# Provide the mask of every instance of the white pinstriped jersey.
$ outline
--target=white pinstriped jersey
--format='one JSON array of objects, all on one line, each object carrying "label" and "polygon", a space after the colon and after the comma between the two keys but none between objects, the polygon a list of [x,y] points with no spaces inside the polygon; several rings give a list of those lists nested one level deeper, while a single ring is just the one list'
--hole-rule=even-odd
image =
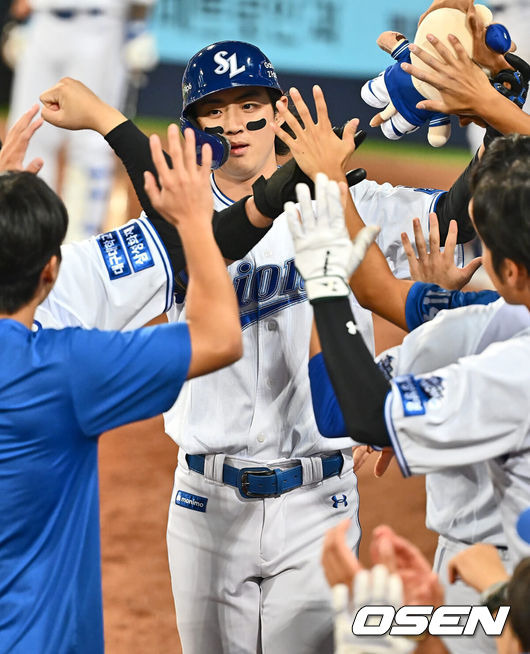
[{"label": "white pinstriped jersey", "polygon": [[[244,349],[243,358],[228,368],[188,382],[172,410],[166,414],[166,432],[188,453],[224,453],[241,458],[260,461],[306,457],[317,453],[352,447],[350,439],[324,439],[318,432],[313,413],[307,369],[310,332],[313,313],[294,265],[294,248],[286,220],[283,214],[276,219],[272,228],[245,258],[228,266],[239,300]],[[440,192],[427,192],[366,181],[352,188],[358,211],[367,222],[380,224],[382,228],[379,242],[394,272],[402,276],[408,275],[408,265],[401,246],[400,233],[411,228],[411,218],[419,215],[426,230],[429,212]],[[351,302],[357,323],[369,347],[373,350],[373,331],[371,313],[360,307],[352,295]],[[217,211],[230,205],[231,201],[217,187],[212,174],[212,187]],[[177,305],[169,314],[171,320],[185,320],[185,308]]]},{"label": "white pinstriped jersey", "polygon": [[530,548],[516,536],[515,525],[519,513],[530,505],[530,312],[523,306],[508,305],[500,299],[488,306],[478,305],[442,312],[431,322],[425,324],[407,336],[402,346],[393,349],[381,357],[386,370],[391,370],[395,376],[385,408],[385,417],[398,462],[405,475],[428,473],[431,504],[428,508],[428,525],[443,534],[469,542],[490,542],[496,545],[508,544],[512,554],[519,558],[530,554]]}]

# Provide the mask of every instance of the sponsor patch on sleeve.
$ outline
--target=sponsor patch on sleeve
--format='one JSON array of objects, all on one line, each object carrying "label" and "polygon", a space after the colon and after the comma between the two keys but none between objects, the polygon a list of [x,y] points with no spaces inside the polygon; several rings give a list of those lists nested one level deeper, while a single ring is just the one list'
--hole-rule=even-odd
[{"label": "sponsor patch on sleeve", "polygon": [[394,380],[400,394],[402,402],[404,414],[406,416],[424,415],[426,412],[426,406],[429,401],[438,401],[443,397],[444,389],[443,379],[438,376],[434,376],[427,378],[416,378],[412,375],[397,376]]},{"label": "sponsor patch on sleeve", "polygon": [[206,508],[208,500],[207,498],[191,494],[181,490],[178,490],[175,499],[175,504],[191,510],[202,512],[206,512]]},{"label": "sponsor patch on sleeve", "polygon": [[97,240],[110,279],[115,280],[131,274],[131,269],[121,242],[116,230],[98,235]]},{"label": "sponsor patch on sleeve", "polygon": [[139,272],[154,265],[154,261],[144,233],[139,223],[135,222],[121,228],[119,231],[121,235],[134,271]]}]

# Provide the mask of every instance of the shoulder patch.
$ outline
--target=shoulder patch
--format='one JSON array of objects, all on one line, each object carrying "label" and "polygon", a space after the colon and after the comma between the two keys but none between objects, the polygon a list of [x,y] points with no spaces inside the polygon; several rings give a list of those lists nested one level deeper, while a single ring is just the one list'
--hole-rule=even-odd
[{"label": "shoulder patch", "polygon": [[154,261],[144,233],[139,223],[135,222],[118,230],[123,240],[126,250],[134,271],[139,272],[154,265]]},{"label": "shoulder patch", "polygon": [[115,280],[127,276],[131,274],[131,269],[125,252],[117,231],[112,231],[100,235],[96,238],[98,244],[110,278],[111,280]]},{"label": "shoulder patch", "polygon": [[438,376],[434,376],[427,378],[416,378],[412,375],[397,376],[394,380],[400,394],[402,402],[404,414],[406,416],[424,415],[426,412],[426,404],[431,400],[439,400],[443,396],[444,388],[443,379]]}]

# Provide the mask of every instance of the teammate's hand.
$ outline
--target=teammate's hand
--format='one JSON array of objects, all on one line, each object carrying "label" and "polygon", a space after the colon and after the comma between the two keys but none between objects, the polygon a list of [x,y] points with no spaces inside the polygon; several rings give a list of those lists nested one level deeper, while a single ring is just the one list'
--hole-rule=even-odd
[{"label": "teammate's hand", "polygon": [[348,189],[344,181],[340,186],[321,173],[317,173],[315,185],[315,209],[313,205],[308,186],[304,184],[297,185],[296,190],[300,208],[301,221],[295,204],[291,202],[286,203],[285,207],[289,228],[294,241],[296,256],[295,262],[300,273],[305,280],[307,293],[310,300],[326,297],[340,297],[349,295],[348,280],[362,261],[367,250],[375,239],[379,231],[379,227],[371,226],[363,228],[352,243],[345,224],[344,209]]},{"label": "teammate's hand", "polygon": [[385,525],[380,525],[374,529],[370,549],[371,559],[376,564],[380,563],[384,565],[391,571],[399,575],[403,585],[403,600],[405,605],[432,605],[436,607],[442,605],[444,600],[444,592],[437,575],[432,571],[431,566],[419,549],[408,540],[399,536],[389,527]]},{"label": "teammate's hand", "polygon": [[438,219],[435,213],[430,213],[429,218],[429,249],[428,251],[419,218],[413,218],[413,225],[416,247],[418,254],[417,258],[406,232],[401,234],[401,238],[408,261],[412,280],[435,283],[446,289],[460,289],[467,284],[482,262],[481,257],[477,257],[463,268],[458,268],[455,264],[454,256],[458,232],[458,226],[455,220],[450,221],[447,237],[443,251],[440,248],[440,240]]},{"label": "teammate's hand", "polygon": [[99,97],[81,82],[71,78],[65,77],[57,84],[41,94],[40,99],[43,105],[42,116],[46,121],[58,127],[72,130],[91,129],[105,135],[118,125],[127,120],[121,112],[102,101]]},{"label": "teammate's hand", "polygon": [[480,67],[471,60],[459,40],[453,35],[447,36],[454,50],[455,56],[449,50],[441,41],[432,35],[428,35],[428,39],[440,56],[439,59],[414,44],[409,45],[409,50],[432,69],[427,72],[412,64],[406,63],[401,64],[402,69],[418,79],[426,82],[441,92],[442,100],[422,100],[416,106],[420,109],[449,114],[481,116],[481,107],[488,97],[497,92],[490,84],[488,79]]},{"label": "teammate's hand", "polygon": [[353,469],[356,474],[369,458],[372,453],[376,452],[378,456],[374,465],[374,473],[375,477],[380,477],[384,475],[394,456],[394,451],[392,447],[387,447],[380,450],[375,450],[371,447],[367,445],[361,445],[353,448]]},{"label": "teammate's hand", "polygon": [[346,535],[351,524],[351,519],[346,519],[333,528],[327,531],[324,540],[322,556],[322,564],[327,581],[331,587],[337,584],[345,584],[351,591],[354,578],[357,573],[363,569],[347,542]]},{"label": "teammate's hand", "polygon": [[178,228],[180,233],[187,229],[195,230],[200,224],[211,226],[213,211],[213,197],[210,185],[210,170],[212,155],[211,147],[206,144],[202,146],[202,165],[198,166],[196,162],[195,136],[192,129],[186,129],[184,133],[184,145],[179,128],[173,123],[168,128],[168,149],[173,168],[169,167],[163,152],[159,137],[155,135],[150,136],[150,143],[152,158],[158,174],[159,185],[157,185],[154,175],[145,171],[145,189],[154,208],[169,222]]},{"label": "teammate's hand", "polygon": [[356,148],[354,138],[359,123],[358,119],[351,120],[344,127],[341,139],[333,132],[333,128],[328,116],[327,107],[322,90],[317,84],[313,88],[313,93],[317,115],[317,123],[314,122],[307,106],[298,90],[294,88],[290,88],[290,96],[303,122],[304,128],[281,101],[276,103],[279,117],[285,121],[296,137],[291,137],[279,124],[271,123],[277,137],[287,145],[300,167],[310,178],[314,180],[318,172],[323,172],[331,179],[338,181],[344,180],[344,172],[352,170],[351,157]]},{"label": "teammate's hand", "polygon": [[30,162],[28,166],[24,169],[23,162],[29,142],[36,130],[40,128],[44,120],[40,117],[33,121],[39,110],[39,105],[35,105],[21,116],[7,133],[4,143],[0,151],[0,171],[15,170],[19,171],[24,170],[35,174],[39,172],[43,165],[43,160],[40,158],[36,158]]},{"label": "teammate's hand", "polygon": [[498,553],[497,548],[492,545],[482,543],[478,543],[460,552],[448,561],[448,577],[450,582],[454,583],[458,578],[462,579],[465,583],[481,592],[489,588],[492,584],[509,578]]}]

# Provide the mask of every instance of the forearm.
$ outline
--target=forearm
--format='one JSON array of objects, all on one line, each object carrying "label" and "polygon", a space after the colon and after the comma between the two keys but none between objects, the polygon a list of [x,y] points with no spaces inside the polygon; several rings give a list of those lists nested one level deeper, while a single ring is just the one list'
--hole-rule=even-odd
[{"label": "forearm", "polygon": [[313,302],[314,314],[327,370],[331,379],[344,420],[348,435],[358,442],[382,447],[391,445],[384,421],[384,404],[390,386],[374,361],[355,325],[353,314],[347,297],[332,300],[319,301]]},{"label": "forearm", "polygon": [[222,359],[240,337],[239,313],[232,282],[226,269],[225,263],[214,239],[212,230],[201,230],[199,234],[195,228],[180,229],[188,268],[189,280],[186,298],[186,317],[192,337],[192,344],[209,352],[210,359]]},{"label": "forearm", "polygon": [[530,115],[527,114],[516,105],[491,87],[491,92],[489,92],[487,98],[481,98],[482,101],[476,112],[490,125],[503,134],[517,133],[524,135],[530,135]]},{"label": "forearm", "polygon": [[[413,282],[406,280],[399,280],[394,277],[382,252],[375,242],[367,252],[364,259],[350,280],[350,285],[356,298],[361,305],[402,328],[407,329],[405,314],[405,300]],[[360,216],[349,193],[345,215],[349,235],[353,239],[365,225]]]}]

